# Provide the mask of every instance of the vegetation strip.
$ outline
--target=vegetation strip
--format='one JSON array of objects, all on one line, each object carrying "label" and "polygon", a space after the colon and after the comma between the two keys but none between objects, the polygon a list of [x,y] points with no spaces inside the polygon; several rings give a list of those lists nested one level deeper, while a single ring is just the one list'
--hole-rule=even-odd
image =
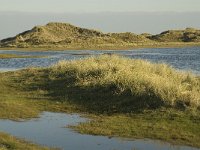
[{"label": "vegetation strip", "polygon": [[9,54],[0,54],[0,59],[5,59],[18,58],[42,58],[45,56],[29,56],[23,55]]}]

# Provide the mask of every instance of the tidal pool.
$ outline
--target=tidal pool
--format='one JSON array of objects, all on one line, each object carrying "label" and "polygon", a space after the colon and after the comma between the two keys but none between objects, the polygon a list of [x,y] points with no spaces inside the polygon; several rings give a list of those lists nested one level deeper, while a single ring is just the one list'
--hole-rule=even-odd
[{"label": "tidal pool", "polygon": [[198,150],[200,149],[184,146],[175,146],[168,143],[145,139],[147,140],[129,140],[117,138],[111,138],[103,136],[99,136],[85,135],[75,132],[71,129],[65,127],[69,125],[75,125],[78,123],[86,121],[86,119],[81,117],[76,114],[67,114],[59,113],[43,112],[39,118],[29,120],[20,122],[17,122],[9,120],[0,120],[0,132],[4,132],[29,141],[33,142],[37,144],[44,145],[49,147],[53,147],[60,148],[64,150],[148,150]]}]

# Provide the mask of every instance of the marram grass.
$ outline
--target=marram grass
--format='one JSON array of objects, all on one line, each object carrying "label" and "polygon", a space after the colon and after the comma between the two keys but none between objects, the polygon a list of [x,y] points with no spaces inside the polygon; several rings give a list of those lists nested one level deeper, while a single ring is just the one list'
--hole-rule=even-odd
[{"label": "marram grass", "polygon": [[[129,107],[128,109],[141,107],[145,108],[172,107],[184,109],[185,108],[200,108],[200,78],[193,75],[189,73],[184,73],[180,72],[165,64],[154,64],[147,61],[141,60],[134,60],[117,56],[101,56],[99,57],[91,57],[83,60],[69,61],[62,61],[52,67],[49,68],[50,73],[50,78],[53,80],[57,80],[70,81],[69,86],[73,87],[77,87],[85,93],[88,92],[88,97],[94,101],[100,99],[94,95],[97,94],[101,94],[100,98],[110,100],[117,97],[120,97],[120,101],[113,102],[113,107],[117,108]],[[106,97],[108,95],[112,96],[110,98]]]}]

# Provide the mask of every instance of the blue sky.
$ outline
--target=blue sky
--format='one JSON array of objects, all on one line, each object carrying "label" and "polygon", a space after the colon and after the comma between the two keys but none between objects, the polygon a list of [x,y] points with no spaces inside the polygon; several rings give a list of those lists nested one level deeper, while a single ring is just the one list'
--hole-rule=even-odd
[{"label": "blue sky", "polygon": [[104,11],[119,12],[142,11],[174,11],[183,12],[200,11],[200,0],[0,0],[0,11],[9,11],[42,12],[100,12]]}]

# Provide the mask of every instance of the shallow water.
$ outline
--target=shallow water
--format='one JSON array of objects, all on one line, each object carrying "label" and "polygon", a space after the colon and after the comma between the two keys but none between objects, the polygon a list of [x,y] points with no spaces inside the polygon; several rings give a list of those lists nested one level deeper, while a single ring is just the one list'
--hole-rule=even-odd
[{"label": "shallow water", "polygon": [[110,138],[103,136],[82,135],[68,128],[64,128],[68,125],[74,125],[80,122],[86,121],[86,119],[82,118],[75,114],[71,115],[67,114],[45,112],[41,114],[40,118],[22,122],[16,122],[8,120],[0,120],[0,131],[2,131],[13,135],[17,137],[24,138],[35,143],[47,146],[53,147],[57,147],[61,148],[65,150],[148,150],[200,150],[194,148],[183,146],[175,146],[165,143],[157,141],[149,140],[128,140],[116,138]]},{"label": "shallow water", "polygon": [[37,67],[44,67],[49,66],[56,63],[60,60],[68,60],[79,59],[91,56],[92,55],[99,55],[107,53],[116,54],[118,54],[127,57],[138,59],[143,59],[158,63],[166,63],[178,69],[183,70],[190,71],[196,74],[200,74],[200,47],[188,47],[186,48],[148,48],[144,49],[124,50],[116,50],[118,51],[111,50],[107,51],[103,50],[78,50],[56,51],[46,51],[38,52],[11,50],[8,51],[4,50],[0,50],[0,55],[1,53],[10,54],[24,55],[35,56],[47,56],[49,57],[41,58],[24,58],[4,59],[0,59],[0,69],[1,71],[5,71],[25,68],[34,66]]}]

